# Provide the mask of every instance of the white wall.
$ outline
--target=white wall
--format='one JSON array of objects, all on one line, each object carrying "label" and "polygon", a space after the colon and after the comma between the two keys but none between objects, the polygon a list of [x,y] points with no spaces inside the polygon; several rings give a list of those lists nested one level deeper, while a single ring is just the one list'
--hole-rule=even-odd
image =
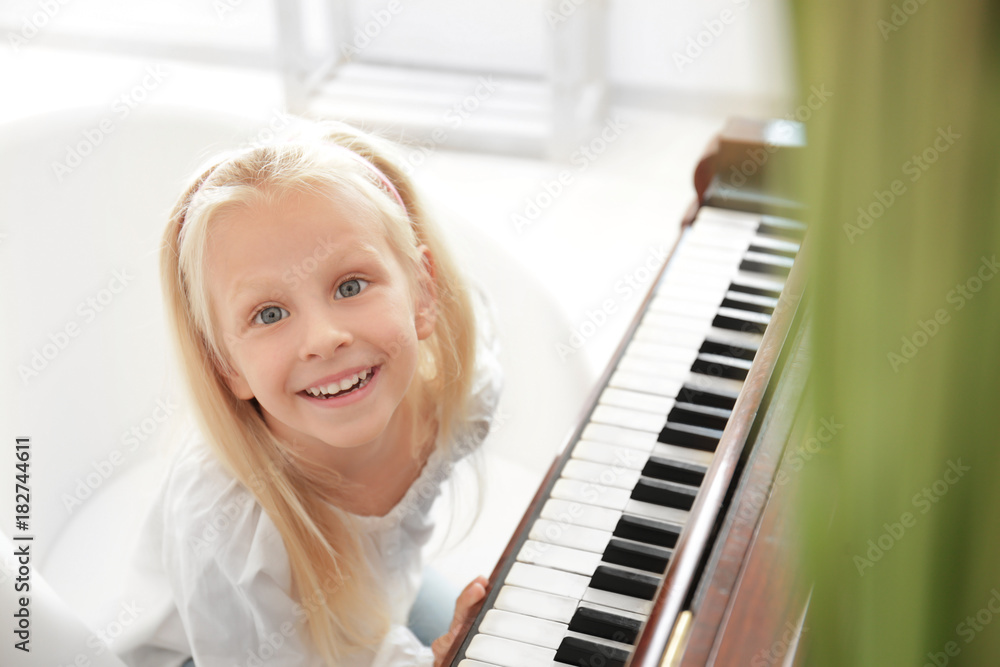
[{"label": "white wall", "polygon": [[[784,0],[705,0],[699,3],[676,0],[604,0],[608,10],[608,75],[618,101],[685,110],[701,108],[726,113],[725,104],[750,104],[753,110],[775,113],[774,105],[787,97],[791,86],[786,9]],[[44,15],[37,0],[9,0],[0,5],[0,32],[8,42],[10,33],[21,34],[28,21],[39,29],[30,43],[79,44],[76,34],[101,36],[103,46],[147,50],[174,43],[180,55],[220,59],[235,65],[264,66],[275,61],[274,7],[266,0],[187,0],[165,3],[148,0],[75,0],[64,5],[52,0],[58,10],[50,17]],[[541,76],[546,72],[548,25],[543,9],[561,3],[538,0],[353,0],[350,6],[356,27],[381,23],[361,55],[363,59],[445,68],[456,68]],[[304,0],[317,18],[309,23],[312,40],[323,38],[326,18],[322,0]],[[562,0],[566,8],[584,0]],[[674,54],[692,58],[692,62],[679,62]],[[398,2],[399,10],[389,13],[390,2]]]}]

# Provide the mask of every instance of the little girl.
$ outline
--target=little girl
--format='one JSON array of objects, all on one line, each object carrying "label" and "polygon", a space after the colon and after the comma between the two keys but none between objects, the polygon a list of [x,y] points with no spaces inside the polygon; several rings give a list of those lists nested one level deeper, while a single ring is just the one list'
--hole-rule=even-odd
[{"label": "little girl", "polygon": [[392,159],[390,145],[339,123],[305,124],[293,139],[244,149],[212,161],[185,190],[169,219],[161,255],[162,278],[170,320],[203,436],[185,443],[176,454],[138,542],[132,598],[144,612],[112,648],[130,665],[142,667],[202,666],[439,665],[471,607],[486,594],[482,576],[459,595],[451,628],[427,649],[405,625],[421,579],[420,549],[431,536],[430,508],[454,462],[480,444],[488,430],[500,389],[500,373],[484,295],[468,289],[408,178]]}]

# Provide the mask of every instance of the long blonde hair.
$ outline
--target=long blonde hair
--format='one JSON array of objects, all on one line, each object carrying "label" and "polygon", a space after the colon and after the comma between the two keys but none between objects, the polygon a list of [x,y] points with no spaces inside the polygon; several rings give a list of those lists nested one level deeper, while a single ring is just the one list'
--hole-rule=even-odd
[{"label": "long blonde hair", "polygon": [[[324,192],[347,199],[384,222],[387,239],[410,278],[411,289],[419,289],[418,273],[425,269],[417,246],[424,244],[432,251],[436,312],[434,332],[419,343],[418,370],[400,408],[412,410],[414,453],[432,437],[449,447],[453,426],[465,418],[475,362],[475,322],[467,287],[432,220],[428,218],[409,178],[395,160],[393,144],[340,123],[301,123],[289,139],[242,149],[217,158],[198,171],[173,209],[164,236],[161,253],[161,276],[169,321],[199,420],[213,451],[232,474],[253,493],[282,536],[290,563],[294,598],[302,604],[315,647],[330,665],[351,650],[377,644],[389,627],[387,604],[373,593],[375,585],[351,516],[334,505],[345,485],[336,473],[310,465],[269,431],[254,402],[237,399],[224,379],[230,365],[224,345],[218,339],[204,277],[205,248],[212,221],[231,208],[292,191]],[[387,185],[371,165],[389,181]]]}]

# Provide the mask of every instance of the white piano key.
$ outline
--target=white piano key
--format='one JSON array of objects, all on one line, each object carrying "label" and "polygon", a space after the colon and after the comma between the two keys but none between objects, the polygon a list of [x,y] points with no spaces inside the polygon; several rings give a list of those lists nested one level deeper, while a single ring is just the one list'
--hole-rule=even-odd
[{"label": "white piano key", "polygon": [[743,257],[744,260],[758,262],[779,267],[790,268],[795,260],[784,256],[767,253],[763,253],[755,251],[747,251]]},{"label": "white piano key", "polygon": [[549,498],[544,505],[540,513],[540,517],[567,524],[607,531],[613,531],[622,515],[621,511],[554,498]]},{"label": "white piano key", "polygon": [[[671,277],[675,276],[679,279],[685,279],[699,277],[709,277],[729,274],[733,269],[733,265],[739,264],[740,258],[746,251],[746,245],[750,245],[748,239],[741,244],[744,249],[727,248],[707,241],[703,242],[694,242],[686,245],[683,252],[677,256],[669,267]],[[715,284],[709,281],[704,287],[708,287]]]},{"label": "white piano key", "polygon": [[650,310],[665,315],[677,315],[681,316],[708,319],[714,316],[721,301],[721,297],[709,302],[703,302],[680,301],[676,299],[658,295],[650,305]]},{"label": "white piano key", "polygon": [[592,588],[588,588],[583,595],[582,600],[609,607],[634,613],[648,617],[652,610],[653,602],[608,591]]},{"label": "white piano key", "polygon": [[757,234],[759,222],[751,223],[742,223],[734,225],[728,221],[707,217],[703,219],[698,219],[696,224],[691,227],[685,237],[690,237],[691,242],[704,244],[725,242],[726,240],[747,242]]},{"label": "white piano key", "polygon": [[[696,219],[697,222],[709,225],[725,225],[735,230],[740,229],[750,230],[755,233],[763,217],[761,214],[708,206],[704,206],[699,209]],[[697,224],[693,226],[697,228]]]},{"label": "white piano key", "polygon": [[640,339],[633,339],[625,349],[630,356],[650,359],[656,361],[681,364],[692,361],[692,353],[697,351],[698,347],[686,347],[674,346],[657,342]]},{"label": "white piano key", "polygon": [[700,390],[709,391],[713,391],[717,393],[727,393],[738,394],[741,390],[743,385],[742,381],[706,375],[698,373],[693,373],[686,379],[685,384]]},{"label": "white piano key", "polygon": [[586,425],[581,437],[589,440],[636,449],[648,453],[656,443],[656,436],[650,433],[629,428],[595,423],[591,422]]},{"label": "white piano key", "polygon": [[504,584],[576,599],[581,599],[589,584],[589,577],[546,567],[519,562],[514,562],[511,567],[504,582]]},{"label": "white piano key", "polygon": [[729,317],[737,318],[751,322],[766,325],[770,322],[771,316],[769,315],[727,307],[720,307],[718,310],[718,315]]},{"label": "white piano key", "polygon": [[619,465],[634,470],[641,470],[648,459],[648,454],[631,448],[612,445],[604,443],[580,439],[574,447],[571,454],[572,458],[610,465]]},{"label": "white piano key", "polygon": [[711,332],[711,328],[701,331],[689,331],[665,330],[654,327],[649,328],[637,327],[633,335],[633,339],[626,350],[636,341],[645,341],[685,351],[690,354],[696,351],[700,346],[704,339],[707,330]]},{"label": "white piano key", "polygon": [[505,584],[500,590],[496,599],[494,607],[498,609],[569,624],[578,606],[578,599],[533,590]]},{"label": "white piano key", "polygon": [[536,565],[591,577],[600,563],[603,554],[583,551],[528,539],[525,541],[517,556],[517,561],[528,564]]},{"label": "white piano key", "polygon": [[614,387],[672,398],[676,396],[680,390],[684,380],[676,377],[663,378],[652,375],[636,372],[616,370],[609,381],[609,385]]},{"label": "white piano key", "polygon": [[[725,288],[713,288],[701,285],[693,285],[685,283],[680,283],[671,280],[663,282],[656,291],[654,298],[649,302],[651,307],[656,300],[675,300],[681,302],[710,303],[717,300],[719,295]],[[720,285],[725,284],[720,281]]]},{"label": "white piano key", "polygon": [[581,481],[631,491],[635,486],[640,476],[640,471],[613,464],[609,465],[572,458],[565,463],[561,474],[561,478]]},{"label": "white piano key", "polygon": [[753,228],[735,229],[731,225],[720,224],[716,221],[703,221],[693,227],[685,236],[690,237],[691,245],[704,245],[725,248],[745,248],[756,235],[756,224]]},{"label": "white piano key", "polygon": [[464,659],[459,663],[458,667],[499,667],[494,663],[487,663],[476,660]]},{"label": "white piano key", "polygon": [[633,409],[656,414],[666,415],[673,406],[674,400],[642,393],[606,387],[599,398],[599,403],[605,405]]},{"label": "white piano key", "polygon": [[[639,324],[636,331],[643,330],[645,334],[638,339],[693,351],[699,348],[707,332],[711,327],[723,299],[721,294],[720,297],[712,307],[710,313],[701,313],[697,315],[687,315],[676,309],[672,311],[649,309]],[[679,343],[683,338],[688,338],[684,345]]]},{"label": "white piano key", "polygon": [[694,234],[694,228],[685,233],[678,247],[678,252],[673,255],[680,258],[697,257],[699,252],[710,251],[721,253],[727,253],[739,252],[741,245],[748,244],[753,235],[742,233],[728,240],[724,239],[721,234],[702,231]]},{"label": "white piano key", "polygon": [[479,632],[488,635],[514,640],[528,644],[557,650],[568,629],[567,624],[534,617],[503,610],[492,609],[485,614],[479,627]]},{"label": "white piano key", "polygon": [[691,515],[689,511],[654,504],[636,500],[630,500],[626,505],[624,509],[624,513],[681,524],[685,524]]},{"label": "white piano key", "polygon": [[668,331],[703,332],[709,325],[713,316],[699,315],[687,315],[671,313],[665,314],[649,309],[642,318],[639,325],[641,327],[647,326]]},{"label": "white piano key", "polygon": [[698,356],[700,361],[705,362],[749,370],[752,361],[725,355],[710,353],[703,353]]},{"label": "white piano key", "polygon": [[725,298],[730,300],[761,307],[773,309],[777,306],[779,300],[776,298],[748,293],[739,291],[730,290],[725,293]]},{"label": "white piano key", "polygon": [[533,524],[528,536],[530,540],[601,554],[605,551],[612,535],[610,531],[600,530],[575,525],[571,523],[539,518]]},{"label": "white piano key", "polygon": [[[685,257],[710,257],[714,255],[718,255],[727,257],[740,256],[740,243],[732,243],[720,242],[716,234],[686,234],[689,238],[685,238],[684,249],[680,256]],[[741,236],[740,242],[746,243],[754,237]]]},{"label": "white piano key", "polygon": [[733,271],[715,272],[716,273],[706,272],[702,267],[680,266],[677,273],[667,274],[657,286],[655,293],[659,294],[661,290],[682,290],[689,289],[710,291],[716,293],[723,292],[732,281]]},{"label": "white piano key", "polygon": [[721,279],[730,279],[737,270],[740,263],[741,257],[739,253],[733,253],[726,255],[719,254],[714,256],[703,252],[699,249],[696,254],[679,258],[673,268],[677,271],[669,276],[669,281],[665,281],[657,285],[656,291],[667,284],[699,286],[714,290],[719,288]]},{"label": "white piano key", "polygon": [[657,433],[661,430],[665,422],[665,414],[660,414],[627,408],[598,404],[594,409],[589,418],[593,422],[626,427]]},{"label": "white piano key", "polygon": [[653,448],[651,455],[709,466],[714,458],[714,452],[710,452],[674,445],[661,443],[657,443]]},{"label": "white piano key", "polygon": [[746,360],[722,354],[708,353],[703,353],[698,355],[699,369],[699,374],[717,375],[730,368],[741,369],[747,372],[753,363],[749,360]]},{"label": "white piano key", "polygon": [[707,288],[715,288],[720,280],[729,279],[739,271],[739,259],[731,260],[727,263],[708,261],[702,258],[691,258],[683,257],[678,259],[672,268],[678,273],[670,275],[672,280],[675,274],[679,282],[685,282],[703,285]]},{"label": "white piano key", "polygon": [[628,490],[616,488],[575,480],[559,478],[553,486],[551,497],[623,511],[631,498]]},{"label": "white piano key", "polygon": [[[728,269],[728,265],[716,260],[718,254],[732,252],[726,249],[706,243],[692,242],[685,245],[682,252],[673,257],[667,268],[670,275],[703,273],[709,275],[717,274]],[[728,264],[740,261],[729,258]]]},{"label": "white piano key", "polygon": [[780,216],[771,215],[762,216],[762,221],[774,226],[797,231],[800,233],[804,233],[807,228],[806,224],[798,220],[788,218]]},{"label": "white piano key", "polygon": [[[644,329],[652,329],[669,335],[669,337],[656,341],[663,345],[685,349],[698,349],[707,329],[711,327],[711,318],[701,317],[692,317],[670,313],[663,313],[649,308],[639,321],[636,331]],[[717,303],[721,304],[721,297]]]},{"label": "white piano key", "polygon": [[502,667],[552,667],[556,651],[555,650],[484,634],[477,634],[471,641],[466,651],[466,656]]},{"label": "white piano key", "polygon": [[800,248],[800,244],[786,239],[781,239],[765,235],[758,234],[753,237],[752,244],[764,248],[772,249],[783,252],[797,253]]},{"label": "white piano key", "polygon": [[619,361],[616,369],[621,372],[637,373],[652,376],[656,378],[662,378],[682,380],[690,373],[691,366],[698,355],[693,356],[691,364],[684,364],[661,362],[635,357],[626,352]]},{"label": "white piano key", "polygon": [[767,290],[772,290],[780,293],[784,285],[784,281],[778,277],[756,273],[741,271],[737,271],[733,277],[732,282]]},{"label": "white piano key", "polygon": [[748,230],[734,231],[731,227],[723,228],[717,225],[714,227],[709,221],[704,228],[699,226],[703,223],[698,224],[698,233],[694,233],[695,227],[686,235],[692,245],[702,245],[730,249],[746,248],[750,240],[756,235]]},{"label": "white piano key", "polygon": [[758,350],[762,339],[762,334],[754,334],[743,332],[739,332],[727,329],[712,327],[707,333],[706,338],[710,338],[726,344]]}]

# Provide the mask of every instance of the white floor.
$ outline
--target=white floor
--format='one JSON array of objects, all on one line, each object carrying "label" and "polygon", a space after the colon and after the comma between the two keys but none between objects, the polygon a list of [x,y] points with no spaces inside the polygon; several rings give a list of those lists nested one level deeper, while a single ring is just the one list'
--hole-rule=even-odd
[{"label": "white floor", "polygon": [[[517,258],[560,303],[570,324],[562,340],[573,355],[583,357],[591,384],[595,382],[618,344],[650,284],[650,267],[659,265],[677,237],[679,220],[693,198],[692,171],[711,135],[719,129],[724,119],[689,116],[625,108],[612,110],[611,120],[621,131],[594,160],[568,164],[452,151],[434,151],[414,176],[440,206],[473,222],[509,254]],[[16,51],[0,47],[0,124],[62,108],[88,106],[110,110],[121,96],[149,81],[142,105],[169,105],[248,115],[266,122],[283,108],[279,78],[262,70],[214,68],[194,64],[48,49],[32,45]],[[456,581],[465,581],[477,572],[487,573],[510,528],[499,539],[462,553],[463,564],[441,560]],[[570,172],[569,184],[528,225],[518,226],[511,216],[525,212],[531,203],[545,204],[545,184],[552,184],[563,169]],[[516,488],[505,489],[508,496],[526,504],[538,483],[538,475],[519,475],[513,470],[503,474]],[[516,525],[519,512],[504,516],[497,524]],[[14,222],[0,219],[0,239]]]}]

